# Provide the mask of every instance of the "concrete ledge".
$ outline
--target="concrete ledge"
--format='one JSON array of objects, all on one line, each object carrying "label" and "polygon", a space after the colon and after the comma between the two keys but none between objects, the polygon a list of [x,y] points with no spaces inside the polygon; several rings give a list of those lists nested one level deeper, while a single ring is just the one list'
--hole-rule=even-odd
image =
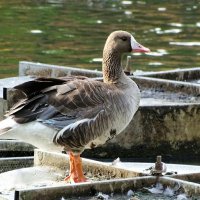
[{"label": "concrete ledge", "polygon": [[[104,181],[93,183],[85,183],[73,185],[54,187],[43,188],[24,190],[19,190],[15,191],[15,199],[20,199],[18,200],[27,199],[35,199],[39,198],[53,200],[53,199],[62,198],[77,197],[92,196],[96,194],[96,193],[100,191],[104,193],[110,194],[111,193],[117,193],[124,194],[130,189],[135,190],[140,189],[144,187],[151,187],[155,182],[155,177],[135,177],[137,178],[127,179],[123,179]],[[200,185],[198,184],[188,182],[171,178],[166,177],[162,177],[161,179],[160,177],[160,183],[164,184],[173,188],[174,184],[179,184],[184,190],[187,194],[192,195],[199,195],[200,193]]]},{"label": "concrete ledge", "polygon": [[[137,83],[141,90],[141,91],[149,89],[156,89],[157,91],[166,92],[171,92],[175,94],[175,93],[180,95],[181,94],[185,94],[193,96],[198,96],[200,93],[200,85],[195,83],[185,82],[181,81],[167,80],[159,78],[146,77],[138,76],[139,77],[132,76],[131,78]],[[176,102],[176,99],[175,100]]]},{"label": "concrete ledge", "polygon": [[160,179],[161,183],[171,186],[175,184],[173,183],[178,183],[184,190],[188,195],[193,195],[198,194],[199,196],[200,192],[200,184],[190,182],[182,180],[178,180],[174,178],[166,177],[161,177]]},{"label": "concrete ledge", "polygon": [[4,115],[8,108],[7,105],[7,101],[2,98],[0,98],[0,119],[1,121],[4,117]]},{"label": "concrete ledge", "polygon": [[197,173],[184,174],[180,174],[169,176],[170,177],[171,177],[175,179],[178,179],[190,182],[200,183],[200,171]]},{"label": "concrete ledge", "polygon": [[27,152],[29,151],[34,152],[32,151],[36,148],[35,147],[31,145],[21,141],[17,140],[0,140],[0,151],[23,151]]},{"label": "concrete ledge", "polygon": [[172,70],[157,72],[147,72],[140,75],[142,76],[146,76],[150,77],[166,79],[180,81],[184,81],[191,82],[189,81],[199,80],[200,78],[200,67],[195,67],[197,68],[192,68],[180,69]]},{"label": "concrete ledge", "polygon": [[70,197],[77,197],[77,198],[81,196],[94,196],[97,192],[110,193],[125,193],[130,189],[136,189],[141,188],[145,186],[147,187],[152,185],[152,184],[156,182],[154,177],[145,177],[141,178],[123,179],[104,181],[93,183],[82,183],[73,185],[54,187],[43,188],[24,190],[19,190],[15,191],[15,200],[23,200],[27,199],[31,200],[36,199],[50,200],[61,199],[62,197],[67,199]]},{"label": "concrete ledge", "polygon": [[[97,182],[95,183],[84,183],[72,185],[55,187],[43,188],[24,190],[19,190],[15,191],[15,200],[22,200],[27,199],[31,200],[34,199],[38,199],[51,200],[64,198],[75,197],[93,196],[99,191],[107,194],[114,193],[124,194],[130,189],[135,190],[140,189],[144,187],[149,187],[155,183],[155,177],[135,177],[137,178],[123,179],[113,180]],[[179,180],[171,178],[165,177],[161,177],[160,179],[160,183],[164,184],[173,188],[174,184],[179,184],[184,190],[187,194],[198,195],[200,194],[200,184],[197,184]]]},{"label": "concrete ledge", "polygon": [[18,169],[22,168],[27,167],[33,166],[33,157],[15,157],[11,158],[0,158],[0,173],[6,172],[11,170]]},{"label": "concrete ledge", "polygon": [[75,75],[73,76],[80,75],[90,77],[98,77],[102,76],[102,72],[91,70],[77,68],[60,66],[46,64],[40,63],[36,63],[21,61],[19,64],[19,76],[36,76],[55,77],[61,77],[69,75]]},{"label": "concrete ledge", "polygon": [[[112,166],[105,163],[92,160],[88,159],[82,158],[83,168],[84,172],[89,173],[87,172],[94,174],[102,174],[109,178],[127,178],[146,175],[145,173],[129,170],[123,168],[117,167]],[[43,151],[36,149],[34,155],[34,166],[49,166],[58,168],[62,170],[66,170],[66,168],[69,168],[69,158],[67,154],[56,153],[52,153]]]}]

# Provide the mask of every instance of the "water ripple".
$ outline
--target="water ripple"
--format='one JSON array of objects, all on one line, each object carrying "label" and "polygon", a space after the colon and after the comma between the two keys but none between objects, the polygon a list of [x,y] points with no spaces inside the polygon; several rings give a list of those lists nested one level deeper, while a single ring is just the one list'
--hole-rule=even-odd
[{"label": "water ripple", "polygon": [[149,62],[148,66],[149,65],[154,66],[159,66],[164,65],[160,62]]},{"label": "water ripple", "polygon": [[154,56],[161,56],[166,55],[169,53],[165,50],[163,49],[159,49],[155,52],[152,52],[146,53],[147,55]]},{"label": "water ripple", "polygon": [[169,25],[177,27],[182,27],[184,25],[180,23],[176,23],[172,22],[174,23],[169,23]]},{"label": "water ripple", "polygon": [[200,42],[169,42],[170,45],[174,45],[183,46],[200,46]]},{"label": "water ripple", "polygon": [[125,0],[121,2],[123,5],[131,5],[132,3],[132,1]]},{"label": "water ripple", "polygon": [[170,33],[175,34],[182,32],[182,29],[177,29],[179,28],[173,29],[162,30],[162,29],[158,27],[158,28],[153,29],[149,30],[152,32],[156,32],[158,34],[172,34]]},{"label": "water ripple", "polygon": [[35,34],[39,34],[44,32],[41,30],[30,30],[30,33]]},{"label": "water ripple", "polygon": [[[2,0],[0,4],[1,21],[0,36],[0,56],[1,60],[0,67],[0,77],[12,76],[17,75],[19,60],[29,60],[37,62],[42,62],[51,64],[64,65],[93,69],[101,69],[101,63],[102,49],[108,34],[114,30],[122,29],[131,32],[139,42],[148,47],[153,51],[147,55],[139,53],[134,53],[134,69],[147,70],[152,66],[156,70],[173,69],[181,66],[181,68],[198,66],[200,62],[200,53],[199,49],[200,35],[200,26],[199,13],[200,5],[192,1],[183,0],[181,4],[174,1],[122,0],[84,0],[80,1],[76,0],[25,0],[10,1]],[[192,9],[192,11],[186,11],[186,7]],[[159,68],[159,62],[163,64]]]},{"label": "water ripple", "polygon": [[159,7],[158,10],[159,11],[163,12],[167,10],[165,7]]}]

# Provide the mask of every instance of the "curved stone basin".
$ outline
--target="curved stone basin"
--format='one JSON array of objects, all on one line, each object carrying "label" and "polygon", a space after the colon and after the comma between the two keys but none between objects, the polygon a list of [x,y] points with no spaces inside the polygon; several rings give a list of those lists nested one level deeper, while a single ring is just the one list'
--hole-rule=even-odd
[{"label": "curved stone basin", "polygon": [[[200,143],[200,114],[200,86],[199,84],[163,79],[159,78],[147,77],[149,73],[144,73],[141,75],[130,77],[139,85],[141,92],[141,99],[140,108],[127,128],[118,136],[105,145],[92,150],[85,151],[83,155],[88,157],[105,158],[114,158],[119,157],[141,159],[148,159],[152,160],[156,155],[161,154],[168,160],[186,160],[187,162],[190,160],[198,159],[200,155],[200,151],[199,147]],[[16,83],[22,79],[24,79],[23,75],[36,76],[49,76],[80,75],[85,75],[102,80],[100,72],[89,70],[56,66],[43,64],[24,62],[20,62],[20,77],[16,79]],[[2,99],[1,110],[5,111],[5,103],[12,104],[12,100],[13,96],[11,94],[11,98],[6,101]],[[161,74],[165,72],[160,72]]]}]

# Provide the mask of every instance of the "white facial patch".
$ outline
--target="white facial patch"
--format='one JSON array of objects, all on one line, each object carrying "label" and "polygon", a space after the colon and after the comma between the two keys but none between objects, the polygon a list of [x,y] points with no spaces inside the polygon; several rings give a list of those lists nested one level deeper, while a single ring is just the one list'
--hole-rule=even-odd
[{"label": "white facial patch", "polygon": [[136,49],[138,47],[138,43],[137,42],[133,36],[131,36],[131,47],[132,49]]}]

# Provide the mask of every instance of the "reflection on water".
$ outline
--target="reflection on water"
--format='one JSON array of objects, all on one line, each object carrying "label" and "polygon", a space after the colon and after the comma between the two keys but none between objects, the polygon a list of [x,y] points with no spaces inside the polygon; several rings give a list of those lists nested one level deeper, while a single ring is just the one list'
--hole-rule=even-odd
[{"label": "reflection on water", "polygon": [[200,46],[200,42],[170,42],[171,45],[175,45],[188,46]]},{"label": "reflection on water", "polygon": [[23,60],[80,67],[101,70],[101,60],[103,45],[108,34],[114,30],[122,29],[131,32],[140,43],[150,48],[152,52],[148,54],[136,54],[132,55],[131,64],[132,69],[149,71],[154,70],[162,70],[178,68],[198,67],[200,62],[200,21],[199,17],[200,9],[200,0],[191,1],[185,0],[174,1],[144,0],[126,0],[84,0],[80,1],[76,0],[9,0],[0,0],[0,77],[13,76],[17,74],[18,61]]}]

